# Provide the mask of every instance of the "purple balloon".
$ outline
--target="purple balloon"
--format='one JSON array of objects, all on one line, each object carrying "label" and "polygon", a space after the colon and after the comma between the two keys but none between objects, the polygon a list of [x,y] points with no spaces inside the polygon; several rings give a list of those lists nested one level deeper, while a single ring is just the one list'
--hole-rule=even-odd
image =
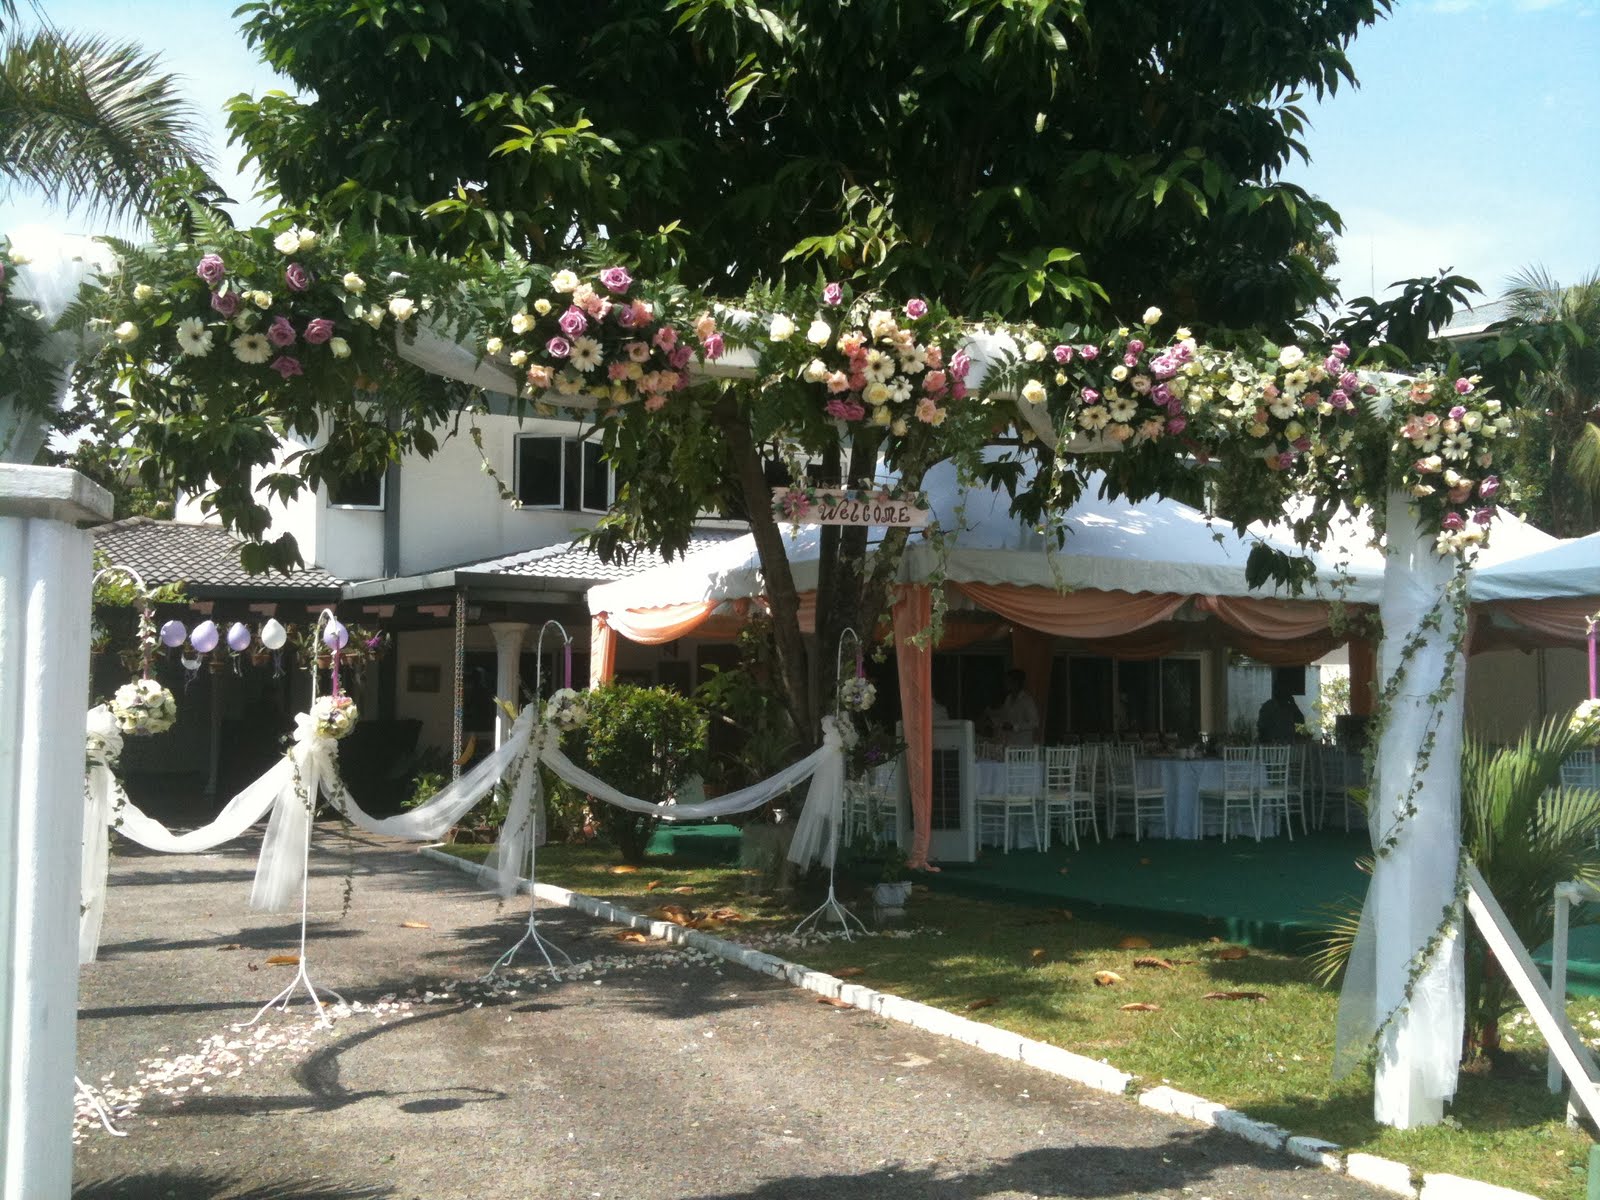
[{"label": "purple balloon", "polygon": [[235,622],[229,628],[227,634],[227,644],[233,652],[242,652],[248,649],[252,640],[252,634],[248,627],[239,622]]},{"label": "purple balloon", "polygon": [[194,650],[201,654],[205,654],[215,649],[220,639],[220,635],[217,627],[213,621],[207,620],[194,628],[190,635],[190,644]]},{"label": "purple balloon", "polygon": [[169,620],[160,627],[159,635],[162,645],[168,648],[175,648],[181,645],[187,636],[187,631],[182,623],[176,620]]},{"label": "purple balloon", "polygon": [[347,627],[336,618],[331,618],[323,630],[322,639],[323,643],[331,649],[343,649],[349,642],[349,633]]}]

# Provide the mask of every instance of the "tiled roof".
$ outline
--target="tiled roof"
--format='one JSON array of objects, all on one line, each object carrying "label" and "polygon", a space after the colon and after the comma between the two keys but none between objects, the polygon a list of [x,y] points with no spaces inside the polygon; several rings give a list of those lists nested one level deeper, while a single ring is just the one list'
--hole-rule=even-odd
[{"label": "tiled roof", "polygon": [[252,576],[240,565],[240,541],[222,526],[132,517],[97,527],[93,531],[95,546],[112,564],[136,569],[150,587],[180,581],[196,596],[223,591],[246,591],[264,596],[321,593],[336,598],[342,583],[320,568],[304,568],[288,576],[275,572]]},{"label": "tiled roof", "polygon": [[1446,339],[1475,336],[1482,333],[1495,323],[1507,320],[1512,314],[1511,305],[1506,299],[1485,300],[1474,306],[1456,311],[1448,322],[1439,331],[1439,336]]},{"label": "tiled roof", "polygon": [[[591,549],[584,545],[564,543],[466,565],[456,569],[463,573],[574,581],[589,585],[621,579],[663,564],[665,560],[656,551],[640,548],[629,560],[606,563]],[[742,529],[697,529],[692,535],[684,554],[689,555],[744,535],[748,530]]]}]

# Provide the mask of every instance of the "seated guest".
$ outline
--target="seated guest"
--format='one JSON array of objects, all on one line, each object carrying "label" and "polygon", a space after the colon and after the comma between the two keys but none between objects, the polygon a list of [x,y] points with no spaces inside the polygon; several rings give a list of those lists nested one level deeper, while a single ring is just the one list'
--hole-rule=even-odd
[{"label": "seated guest", "polygon": [[1290,743],[1301,738],[1300,728],[1304,723],[1304,715],[1287,689],[1275,682],[1272,697],[1262,705],[1258,713],[1257,730],[1258,743],[1269,745]]},{"label": "seated guest", "polygon": [[1032,746],[1038,742],[1039,718],[1037,707],[1033,699],[1025,689],[1026,674],[1018,669],[1012,669],[1006,675],[1007,693],[1003,701],[988,714],[996,735],[1001,742],[1009,746]]}]

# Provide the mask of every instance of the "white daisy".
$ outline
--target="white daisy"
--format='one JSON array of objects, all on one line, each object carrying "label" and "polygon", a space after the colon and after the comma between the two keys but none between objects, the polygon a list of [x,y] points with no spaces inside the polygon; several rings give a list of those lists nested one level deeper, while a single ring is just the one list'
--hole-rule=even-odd
[{"label": "white daisy", "polygon": [[264,335],[257,333],[248,333],[234,339],[231,344],[235,357],[243,363],[255,365],[267,362],[272,353],[272,345]]},{"label": "white daisy", "polygon": [[1468,458],[1472,449],[1472,440],[1469,434],[1458,432],[1451,435],[1445,439],[1442,453],[1445,458],[1455,460],[1462,460]]},{"label": "white daisy", "polygon": [[586,337],[579,337],[574,340],[569,361],[574,368],[583,372],[589,372],[599,366],[602,360],[600,344],[594,339]]},{"label": "white daisy", "polygon": [[1131,422],[1137,413],[1137,404],[1132,398],[1120,397],[1110,402],[1108,411],[1111,419],[1118,422]]},{"label": "white daisy", "polygon": [[910,380],[902,377],[894,381],[889,386],[891,400],[896,403],[902,403],[910,399],[913,393],[913,386]]},{"label": "white daisy", "polygon": [[914,345],[900,356],[900,370],[907,375],[915,375],[920,373],[926,368],[927,362],[925,348]]},{"label": "white daisy", "polygon": [[888,355],[878,350],[874,349],[867,352],[865,360],[864,374],[868,380],[881,383],[886,382],[893,376],[895,367],[894,360]]},{"label": "white daisy", "polygon": [[1099,430],[1104,428],[1109,421],[1110,417],[1106,409],[1098,405],[1091,405],[1083,409],[1078,415],[1078,421],[1080,425],[1089,430]]},{"label": "white daisy", "polygon": [[181,352],[185,355],[199,357],[207,355],[213,347],[213,334],[207,329],[202,319],[190,316],[180,321],[175,332]]}]

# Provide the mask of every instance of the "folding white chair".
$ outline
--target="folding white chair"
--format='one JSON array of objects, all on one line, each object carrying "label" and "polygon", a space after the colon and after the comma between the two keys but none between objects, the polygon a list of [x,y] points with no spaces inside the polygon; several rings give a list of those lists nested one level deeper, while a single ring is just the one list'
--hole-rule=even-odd
[{"label": "folding white chair", "polygon": [[1105,756],[1113,812],[1119,812],[1125,802],[1132,813],[1135,841],[1140,841],[1145,823],[1152,820],[1159,823],[1164,836],[1168,835],[1166,807],[1166,792],[1164,786],[1139,786],[1137,779],[1136,759],[1131,745],[1120,745],[1107,748]]},{"label": "folding white chair", "polygon": [[1563,787],[1572,788],[1596,788],[1596,752],[1592,749],[1575,751],[1563,761],[1561,768],[1561,779]]},{"label": "folding white chair", "polygon": [[1294,840],[1290,815],[1290,772],[1291,748],[1288,744],[1256,747],[1258,764],[1256,816],[1258,841],[1260,836],[1260,828],[1269,814],[1280,813],[1290,841]]},{"label": "folding white chair", "polygon": [[888,842],[896,841],[898,834],[901,758],[897,759],[873,768],[869,776],[869,802],[871,827],[874,836]]},{"label": "folding white chair", "polygon": [[1009,852],[1013,840],[1012,832],[1015,819],[1025,816],[1033,823],[1035,848],[1044,848],[1044,837],[1039,820],[1039,804],[1042,796],[1039,749],[1035,747],[1014,747],[1006,749],[1005,764],[1005,790],[1001,798],[1005,816],[1003,851]]},{"label": "folding white chair", "polygon": [[1096,841],[1100,840],[1099,826],[1095,814],[1093,792],[1081,787],[1079,764],[1082,756],[1081,747],[1053,746],[1045,750],[1045,788],[1044,792],[1045,848],[1048,849],[1057,818],[1061,820],[1063,841],[1070,840],[1075,849],[1080,848],[1079,827],[1086,822],[1093,829]]},{"label": "folding white chair", "polygon": [[1256,841],[1260,841],[1260,827],[1256,809],[1256,790],[1258,766],[1254,747],[1224,747],[1222,788],[1201,788],[1198,794],[1199,799],[1202,836],[1205,831],[1205,816],[1208,802],[1221,803],[1221,837],[1225,843],[1230,835],[1230,818],[1235,811],[1249,814]]},{"label": "folding white chair", "polygon": [[1287,803],[1291,811],[1297,811],[1301,821],[1303,834],[1309,834],[1307,800],[1311,793],[1314,757],[1312,744],[1302,742],[1293,744],[1290,748],[1287,787]]}]

